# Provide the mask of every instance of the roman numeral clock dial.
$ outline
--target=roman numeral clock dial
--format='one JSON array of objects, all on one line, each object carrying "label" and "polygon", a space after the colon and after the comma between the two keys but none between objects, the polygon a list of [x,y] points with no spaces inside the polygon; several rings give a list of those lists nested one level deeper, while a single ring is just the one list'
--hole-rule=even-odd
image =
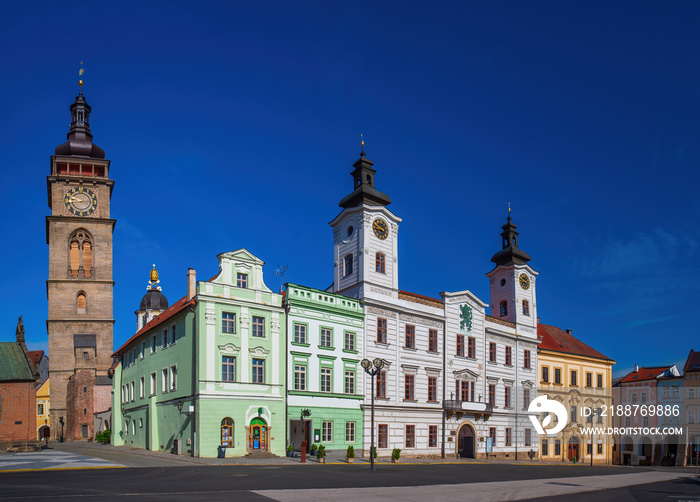
[{"label": "roman numeral clock dial", "polygon": [[383,240],[387,238],[389,233],[387,223],[383,220],[378,218],[373,221],[372,228],[374,233],[379,239]]},{"label": "roman numeral clock dial", "polygon": [[93,214],[97,207],[97,199],[95,194],[90,189],[83,187],[72,187],[65,193],[64,202],[66,208],[69,213],[75,216],[88,216]]}]

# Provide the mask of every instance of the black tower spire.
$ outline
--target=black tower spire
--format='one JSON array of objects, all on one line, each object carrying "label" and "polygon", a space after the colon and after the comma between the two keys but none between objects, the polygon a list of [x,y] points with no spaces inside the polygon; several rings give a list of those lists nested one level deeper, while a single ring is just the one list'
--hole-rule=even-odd
[{"label": "black tower spire", "polygon": [[518,236],[519,234],[516,230],[517,226],[511,221],[510,210],[509,204],[507,222],[502,226],[503,232],[501,233],[502,239],[502,249],[492,256],[491,261],[499,265],[503,265],[524,264],[531,260],[530,255],[524,251],[518,248]]},{"label": "black tower spire", "polygon": [[354,169],[351,174],[354,181],[354,190],[340,201],[339,205],[344,208],[356,207],[365,203],[371,205],[385,206],[391,203],[390,197],[374,188],[376,170],[372,167],[374,162],[366,158],[364,150],[364,141],[361,141],[362,149],[360,158],[353,164]]},{"label": "black tower spire", "polygon": [[55,154],[63,156],[78,156],[98,158],[103,159],[105,155],[104,151],[96,145],[92,143],[92,137],[89,126],[89,116],[91,108],[87,103],[82,93],[82,81],[81,81],[80,93],[76,98],[74,103],[70,106],[71,116],[71,124],[67,137],[68,141],[60,145],[55,148]]}]

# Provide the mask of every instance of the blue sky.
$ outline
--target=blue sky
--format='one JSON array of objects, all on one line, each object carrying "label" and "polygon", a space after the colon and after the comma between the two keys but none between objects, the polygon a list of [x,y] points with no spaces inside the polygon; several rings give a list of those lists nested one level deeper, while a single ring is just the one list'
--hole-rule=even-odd
[{"label": "blue sky", "polygon": [[[86,63],[84,94],[92,108],[91,127],[95,143],[105,150],[115,182],[114,198],[115,349],[136,331],[135,315],[153,263],[159,267],[163,292],[172,303],[185,294],[187,267],[195,268],[201,280],[216,275],[218,253],[245,247],[265,261],[266,283],[276,291],[285,280],[325,289],[332,281],[332,233],[328,224],[339,212],[338,201],[352,189],[351,164],[358,158],[360,134],[364,134],[367,156],[375,162],[377,187],[393,199],[390,209],[403,218],[399,239],[400,288],[437,298],[440,291],[469,289],[488,302],[488,278],[509,201],[531,264],[538,272],[538,310],[542,322],[572,329],[575,336],[617,361],[614,374],[624,374],[633,366],[684,362],[690,348],[700,349],[695,319],[700,301],[698,162],[700,158],[700,5],[696,2],[210,2],[194,2],[5,2],[0,17],[0,124],[2,208],[1,340],[13,339],[17,317],[23,314],[30,348],[46,348],[48,246],[45,241],[46,183],[51,154],[67,133],[80,60]],[[283,280],[275,275],[277,265],[289,266]]]}]

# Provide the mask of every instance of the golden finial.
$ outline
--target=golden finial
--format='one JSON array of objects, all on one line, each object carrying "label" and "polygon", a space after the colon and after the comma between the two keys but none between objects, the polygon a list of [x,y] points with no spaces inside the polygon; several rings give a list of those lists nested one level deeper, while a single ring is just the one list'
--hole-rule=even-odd
[{"label": "golden finial", "polygon": [[[83,76],[85,74],[85,70],[83,66],[83,61],[81,61],[80,64],[81,66],[78,73],[79,77]],[[82,87],[84,83],[82,79],[79,79],[79,85],[82,89]]]},{"label": "golden finial", "polygon": [[153,268],[150,272],[150,276],[149,276],[151,283],[158,283],[159,281],[158,271],[156,269],[155,264],[153,264]]},{"label": "golden finial", "polygon": [[361,132],[361,148],[362,152],[361,150],[362,155],[364,155],[364,144],[363,135]]},{"label": "golden finial", "polygon": [[507,218],[510,222],[511,216],[511,204],[512,203],[508,202],[508,214]]}]

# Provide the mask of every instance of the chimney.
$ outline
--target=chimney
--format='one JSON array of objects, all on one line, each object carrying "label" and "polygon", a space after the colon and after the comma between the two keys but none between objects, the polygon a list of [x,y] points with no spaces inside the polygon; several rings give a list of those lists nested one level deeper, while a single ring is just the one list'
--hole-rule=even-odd
[{"label": "chimney", "polygon": [[196,294],[196,271],[190,267],[187,272],[187,301],[191,300]]},{"label": "chimney", "polygon": [[639,371],[639,367],[636,363],[634,366],[634,371],[635,373]]},{"label": "chimney", "polygon": [[570,335],[571,335],[571,329],[566,329],[567,334]]}]

